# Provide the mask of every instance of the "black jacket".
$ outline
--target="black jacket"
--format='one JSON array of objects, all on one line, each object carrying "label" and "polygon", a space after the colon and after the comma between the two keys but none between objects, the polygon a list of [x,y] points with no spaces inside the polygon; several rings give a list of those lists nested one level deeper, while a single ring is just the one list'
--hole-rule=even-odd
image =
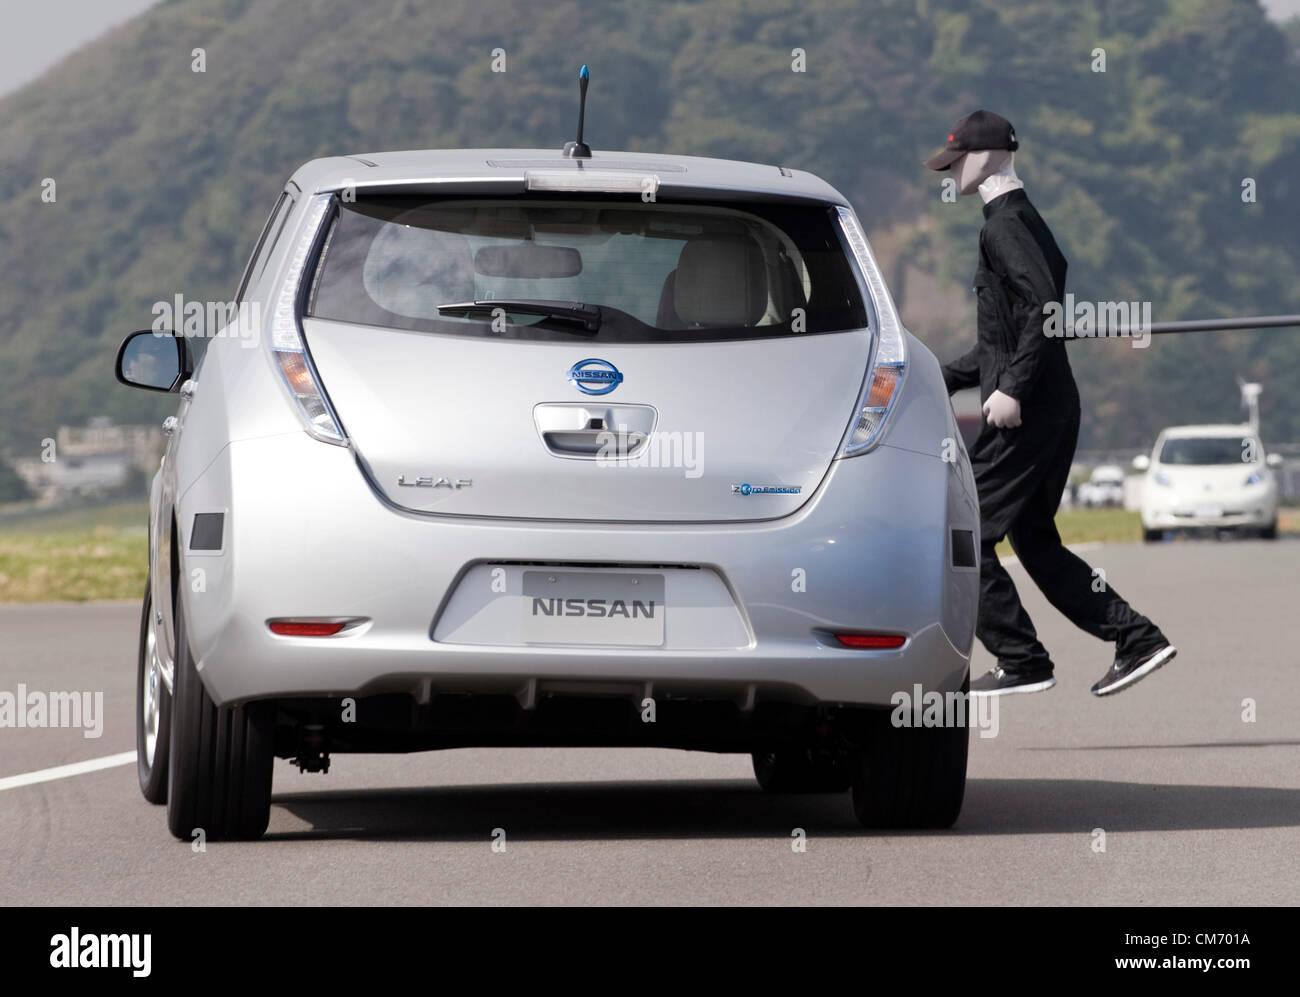
[{"label": "black jacket", "polygon": [[1064,339],[1044,334],[1045,304],[1063,299],[1067,263],[1045,222],[1020,188],[996,198],[984,206],[985,223],[980,235],[979,267],[973,281],[978,298],[976,347],[957,360],[944,366],[943,373],[949,392],[979,385],[982,402],[998,389],[1021,402],[1022,408],[1059,408],[1078,398],[1066,355]]}]

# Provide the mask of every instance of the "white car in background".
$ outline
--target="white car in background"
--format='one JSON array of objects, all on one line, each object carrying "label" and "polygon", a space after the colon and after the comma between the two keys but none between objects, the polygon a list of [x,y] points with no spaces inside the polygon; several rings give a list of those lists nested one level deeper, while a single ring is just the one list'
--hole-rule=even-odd
[{"label": "white car in background", "polygon": [[1124,504],[1124,471],[1116,465],[1100,465],[1091,472],[1089,480],[1079,485],[1075,499],[1078,505],[1091,508],[1102,507],[1118,507]]},{"label": "white car in background", "polygon": [[1141,513],[1144,541],[1161,540],[1167,530],[1178,530],[1251,532],[1269,540],[1276,537],[1278,496],[1278,485],[1272,469],[1282,466],[1280,455],[1266,455],[1255,430],[1249,425],[1204,425],[1167,428],[1160,434],[1149,457],[1143,454],[1134,459],[1134,468],[1147,472],[1142,490]]}]

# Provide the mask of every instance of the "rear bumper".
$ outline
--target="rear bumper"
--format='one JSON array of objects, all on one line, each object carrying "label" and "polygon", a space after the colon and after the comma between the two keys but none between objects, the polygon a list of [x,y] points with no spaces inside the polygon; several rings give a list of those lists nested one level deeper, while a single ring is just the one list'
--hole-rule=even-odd
[{"label": "rear bumper", "polygon": [[[525,704],[539,692],[642,688],[647,695],[723,695],[748,706],[768,699],[792,702],[886,705],[898,690],[956,690],[966,675],[973,633],[979,574],[953,566],[949,525],[979,531],[967,465],[883,445],[868,455],[837,461],[816,494],[793,516],[765,522],[683,525],[633,525],[439,518],[404,513],[382,503],[369,488],[349,451],[295,433],[236,442],[228,445],[180,499],[182,536],[198,512],[225,511],[226,536],[220,552],[182,551],[182,598],[192,645],[205,686],[219,704],[255,699],[409,693],[421,702],[440,693],[512,692]],[[735,647],[695,650],[473,645],[435,641],[430,634],[455,582],[476,565],[495,561],[550,564],[689,565],[709,568],[725,581],[741,613],[749,639]],[[281,637],[270,633],[266,620],[276,617],[363,617],[369,622],[332,639]],[[908,635],[898,651],[860,651],[833,646],[825,631],[886,631]]]}]

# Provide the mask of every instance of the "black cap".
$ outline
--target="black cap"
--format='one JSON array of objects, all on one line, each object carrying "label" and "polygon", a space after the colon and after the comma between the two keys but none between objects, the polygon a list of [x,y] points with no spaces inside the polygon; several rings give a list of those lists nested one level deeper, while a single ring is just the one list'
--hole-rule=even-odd
[{"label": "black cap", "polygon": [[991,150],[1015,151],[1018,147],[1014,129],[1010,122],[998,114],[980,109],[973,112],[957,121],[947,139],[946,147],[923,164],[927,168],[938,171],[947,170],[951,164],[968,152]]}]

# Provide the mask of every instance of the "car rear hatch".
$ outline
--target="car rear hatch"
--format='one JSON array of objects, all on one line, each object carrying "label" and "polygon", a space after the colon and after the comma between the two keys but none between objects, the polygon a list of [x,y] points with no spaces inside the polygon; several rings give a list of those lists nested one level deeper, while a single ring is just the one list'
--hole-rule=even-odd
[{"label": "car rear hatch", "polygon": [[567,521],[720,522],[769,519],[792,514],[812,496],[839,451],[864,379],[871,346],[866,307],[831,205],[800,203],[663,204],[610,196],[442,197],[388,195],[339,205],[310,282],[301,327],[320,381],[364,470],[387,499],[403,509],[435,514]]},{"label": "car rear hatch", "polygon": [[[864,331],[747,341],[672,344],[564,344],[466,338],[307,319],[303,327],[316,366],[356,452],[377,487],[396,505],[418,512],[532,519],[607,521],[745,521],[787,516],[809,500],[839,449],[868,362],[869,334]],[[616,370],[623,380],[607,395],[587,395],[570,381],[570,371],[585,360],[589,371]]]}]

